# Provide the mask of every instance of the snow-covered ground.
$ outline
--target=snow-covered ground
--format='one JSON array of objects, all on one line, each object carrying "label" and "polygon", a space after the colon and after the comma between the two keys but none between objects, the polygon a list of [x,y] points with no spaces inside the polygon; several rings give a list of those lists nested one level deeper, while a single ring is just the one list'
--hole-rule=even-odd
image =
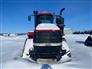
[{"label": "snow-covered ground", "polygon": [[88,35],[66,35],[65,37],[67,41],[67,42],[69,45],[71,51],[72,57],[72,61],[63,63],[54,63],[44,64],[40,64],[28,61],[29,60],[23,60],[23,59],[19,57],[22,52],[22,51],[26,37],[27,36],[22,36],[8,37],[0,36],[0,69],[92,69],[92,47],[87,47],[83,45],[85,44],[83,44]]}]

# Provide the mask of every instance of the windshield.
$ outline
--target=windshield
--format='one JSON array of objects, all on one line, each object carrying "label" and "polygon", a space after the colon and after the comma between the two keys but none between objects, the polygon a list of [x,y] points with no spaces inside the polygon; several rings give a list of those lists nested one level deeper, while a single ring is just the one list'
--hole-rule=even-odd
[{"label": "windshield", "polygon": [[41,23],[53,23],[53,16],[51,15],[39,15],[38,17],[38,21],[39,25]]}]

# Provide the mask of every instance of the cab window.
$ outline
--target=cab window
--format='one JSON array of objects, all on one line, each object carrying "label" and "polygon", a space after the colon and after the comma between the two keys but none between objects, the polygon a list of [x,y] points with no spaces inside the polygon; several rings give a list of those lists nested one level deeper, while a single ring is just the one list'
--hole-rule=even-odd
[{"label": "cab window", "polygon": [[51,15],[40,15],[36,18],[39,18],[37,20],[39,24],[42,23],[53,23],[53,16]]}]

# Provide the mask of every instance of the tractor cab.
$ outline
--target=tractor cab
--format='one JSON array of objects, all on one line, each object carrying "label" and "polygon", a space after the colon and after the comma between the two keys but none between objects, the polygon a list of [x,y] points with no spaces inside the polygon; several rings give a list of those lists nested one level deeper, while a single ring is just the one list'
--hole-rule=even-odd
[{"label": "tractor cab", "polygon": [[[35,26],[35,30],[37,26],[42,23],[46,23],[50,24],[51,23],[52,24],[54,20],[53,15],[52,13],[46,12],[39,12],[38,14],[38,11],[33,11],[34,16],[33,14],[34,18],[34,22]],[[28,37],[29,38],[33,38],[33,33],[35,32],[29,32],[27,33]],[[28,21],[31,21],[31,16],[28,16]]]},{"label": "tractor cab", "polygon": [[[63,11],[64,11],[65,8],[64,8],[60,10],[60,14],[58,15],[56,15],[52,13],[47,12],[43,12],[33,11],[33,15],[29,15],[28,17],[28,21],[31,21],[31,16],[34,16],[34,20],[35,30],[38,25],[43,23],[48,24],[55,24],[56,25],[60,28],[62,37],[64,34],[63,29],[64,31],[64,18],[61,16]],[[27,33],[28,37],[29,38],[33,38],[33,33],[35,32],[29,32]]]},{"label": "tractor cab", "polygon": [[53,23],[53,15],[51,13],[45,12],[41,12],[43,13],[39,13],[37,16],[37,24],[44,23]]},{"label": "tractor cab", "polygon": [[53,20],[53,14],[52,14],[48,12],[43,12],[37,13],[39,12],[35,13],[36,11],[34,13],[35,17],[34,15],[35,21],[35,29],[37,25],[43,23],[53,23],[54,18]]}]

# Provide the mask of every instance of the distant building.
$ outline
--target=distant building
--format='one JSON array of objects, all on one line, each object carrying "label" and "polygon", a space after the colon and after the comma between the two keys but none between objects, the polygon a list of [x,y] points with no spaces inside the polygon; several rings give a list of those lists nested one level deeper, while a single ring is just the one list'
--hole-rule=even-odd
[{"label": "distant building", "polygon": [[74,31],[70,28],[64,28],[64,33],[67,34],[72,34],[73,32]]},{"label": "distant building", "polygon": [[16,34],[12,33],[2,33],[2,36],[8,37],[9,36],[16,36]]},{"label": "distant building", "polygon": [[3,36],[7,37],[8,35],[9,37],[9,33],[3,33]]},{"label": "distant building", "polygon": [[13,33],[10,33],[9,36],[13,36],[12,37],[17,35]]}]

